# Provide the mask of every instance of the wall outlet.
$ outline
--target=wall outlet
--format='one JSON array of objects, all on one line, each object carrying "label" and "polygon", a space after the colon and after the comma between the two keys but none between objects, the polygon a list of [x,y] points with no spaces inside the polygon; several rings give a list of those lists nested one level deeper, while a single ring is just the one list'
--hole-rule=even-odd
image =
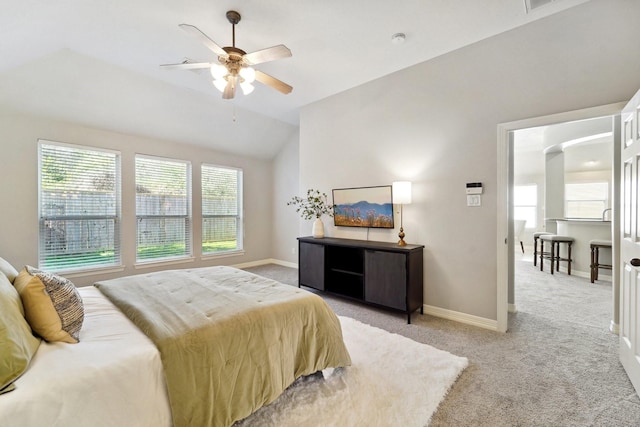
[{"label": "wall outlet", "polygon": [[481,206],[481,195],[467,195],[467,206],[472,207],[477,207]]},{"label": "wall outlet", "polygon": [[296,247],[292,247],[291,250],[291,252],[294,256],[296,253]]}]

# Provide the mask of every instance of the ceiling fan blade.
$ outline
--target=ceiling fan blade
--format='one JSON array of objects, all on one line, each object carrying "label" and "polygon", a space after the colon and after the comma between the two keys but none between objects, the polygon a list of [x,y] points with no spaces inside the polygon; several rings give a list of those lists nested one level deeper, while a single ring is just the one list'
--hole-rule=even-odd
[{"label": "ceiling fan blade", "polygon": [[225,58],[229,55],[216,43],[212,40],[205,34],[196,27],[192,25],[188,24],[181,24],[178,26],[185,31],[198,39],[207,47],[217,55]]},{"label": "ceiling fan blade", "polygon": [[236,90],[237,76],[230,76],[229,75],[227,84],[225,87],[223,94],[223,99],[233,99],[235,95]]},{"label": "ceiling fan blade", "polygon": [[256,70],[256,80],[279,91],[284,94],[287,94],[291,92],[293,88],[289,85],[263,72]]},{"label": "ceiling fan blade", "polygon": [[185,61],[185,62],[174,64],[161,64],[160,66],[161,68],[170,70],[177,69],[202,69],[211,67],[211,63],[203,62],[191,62]]},{"label": "ceiling fan blade", "polygon": [[243,55],[243,61],[249,65],[254,65],[271,61],[292,56],[291,52],[286,46],[282,45],[275,46],[250,53]]}]

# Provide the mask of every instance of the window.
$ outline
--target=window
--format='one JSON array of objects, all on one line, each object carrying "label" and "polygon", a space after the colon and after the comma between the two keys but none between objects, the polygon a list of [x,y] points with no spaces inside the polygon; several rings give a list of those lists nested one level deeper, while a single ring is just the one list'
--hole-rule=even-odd
[{"label": "window", "polygon": [[531,228],[535,229],[537,226],[537,185],[514,186],[514,220],[526,220],[525,227],[531,229]]},{"label": "window", "polygon": [[242,250],[242,171],[238,169],[228,168],[202,164],[202,254],[214,254]]},{"label": "window", "polygon": [[39,173],[39,268],[56,271],[120,265],[120,155],[116,152],[45,141],[40,141],[38,147]]},{"label": "window", "polygon": [[565,185],[565,216],[569,218],[588,218],[601,219],[604,211],[608,206],[608,182],[593,182],[591,183],[570,183]]},{"label": "window", "polygon": [[136,258],[138,262],[144,262],[187,257],[191,255],[191,177],[190,163],[185,161],[156,158],[138,155],[135,159],[137,239]]}]

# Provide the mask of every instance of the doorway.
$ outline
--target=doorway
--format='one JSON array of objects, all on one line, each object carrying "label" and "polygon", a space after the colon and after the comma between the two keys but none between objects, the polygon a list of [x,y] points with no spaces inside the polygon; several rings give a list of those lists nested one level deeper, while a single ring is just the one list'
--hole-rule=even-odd
[{"label": "doorway", "polygon": [[[590,283],[590,240],[612,241],[613,173],[613,154],[614,148],[613,115],[598,118],[581,120],[513,131],[513,173],[514,265],[513,292],[509,298],[509,312],[519,312],[554,321],[562,320],[571,324],[579,324],[605,331],[612,326],[612,277],[609,271],[601,270],[598,279]],[[571,275],[568,275],[568,263],[560,262],[560,271],[550,274],[550,262],[545,259],[541,270],[539,257],[534,258],[533,235],[537,232],[547,232],[573,237]],[[602,249],[599,263],[611,265],[611,249]],[[562,245],[563,257],[567,258],[566,245]]]},{"label": "doorway", "polygon": [[[603,106],[506,123],[498,125],[498,204],[497,227],[497,270],[498,274],[497,293],[497,330],[505,332],[508,328],[508,313],[510,305],[514,309],[514,238],[512,225],[514,220],[513,193],[514,172],[513,167],[514,151],[513,153],[514,132],[521,129],[540,127],[619,114],[624,104],[618,103]],[[615,263],[616,251],[618,246],[614,240],[613,248],[614,262],[613,280],[614,284],[614,295],[613,300],[617,300],[619,296],[617,288],[616,274],[620,274]],[[617,324],[618,309],[614,303],[614,317],[613,322]],[[617,235],[614,223],[613,238]],[[617,187],[612,192],[615,198]],[[614,176],[620,176],[614,169]],[[613,203],[620,203],[616,198]]]}]

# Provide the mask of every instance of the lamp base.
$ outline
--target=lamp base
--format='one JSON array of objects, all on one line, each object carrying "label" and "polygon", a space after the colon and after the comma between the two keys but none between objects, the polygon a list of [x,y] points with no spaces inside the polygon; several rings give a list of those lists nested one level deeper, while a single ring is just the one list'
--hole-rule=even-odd
[{"label": "lamp base", "polygon": [[405,233],[404,232],[402,226],[398,235],[398,236],[400,239],[398,242],[398,246],[406,246],[407,244],[404,240]]}]

